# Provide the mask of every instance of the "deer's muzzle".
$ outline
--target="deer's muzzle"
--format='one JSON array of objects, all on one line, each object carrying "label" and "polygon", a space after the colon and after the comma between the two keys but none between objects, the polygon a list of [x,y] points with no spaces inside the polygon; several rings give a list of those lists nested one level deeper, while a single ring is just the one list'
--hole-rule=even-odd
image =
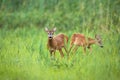
[{"label": "deer's muzzle", "polygon": [[99,47],[103,48],[105,46],[102,45]]}]

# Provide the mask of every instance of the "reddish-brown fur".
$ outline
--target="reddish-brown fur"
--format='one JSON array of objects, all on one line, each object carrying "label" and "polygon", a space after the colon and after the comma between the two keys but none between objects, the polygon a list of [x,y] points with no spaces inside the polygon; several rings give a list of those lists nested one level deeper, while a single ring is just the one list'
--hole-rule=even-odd
[{"label": "reddish-brown fur", "polygon": [[[62,49],[63,47],[67,53],[67,50],[65,46],[65,43],[69,42],[68,41],[68,37],[64,34],[60,33],[62,34],[59,34],[54,37],[50,38],[48,36],[48,39],[47,46],[50,52],[51,56],[52,56],[54,52],[54,58],[55,56],[55,51],[58,50],[59,50],[61,57],[65,57],[64,56]],[[53,33],[52,36],[54,33],[54,29],[52,30],[45,30],[49,33]]]},{"label": "reddish-brown fur", "polygon": [[95,36],[95,39],[91,38],[86,38],[83,34],[77,33],[75,34],[73,34],[71,38],[70,48],[69,52],[70,52],[74,44],[75,46],[75,47],[73,51],[75,52],[78,48],[80,46],[82,46],[84,50],[84,54],[86,51],[86,47],[91,50],[91,45],[94,44],[99,44],[100,47],[104,47],[102,46],[102,42],[100,36],[96,35],[98,36]]}]

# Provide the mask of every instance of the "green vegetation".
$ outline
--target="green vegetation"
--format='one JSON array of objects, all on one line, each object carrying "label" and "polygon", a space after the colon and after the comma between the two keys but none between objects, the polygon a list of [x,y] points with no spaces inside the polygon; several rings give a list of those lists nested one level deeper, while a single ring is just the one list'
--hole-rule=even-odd
[{"label": "green vegetation", "polygon": [[[120,0],[0,0],[0,80],[119,80],[120,78],[120,13]],[[56,60],[50,60],[50,55],[46,45],[47,43],[47,34],[44,30],[44,27],[52,28],[55,27],[57,28],[55,34],[61,33],[65,33],[69,38],[69,42],[67,48],[69,49],[70,38],[72,34],[78,32],[90,37],[94,38],[94,34],[99,34],[102,36],[104,48],[100,48],[99,46],[95,45],[92,46],[92,55],[87,49],[87,54],[83,56],[83,49],[80,47],[75,54],[76,55],[71,56],[70,60],[67,60],[67,55],[64,51],[65,57],[61,60],[59,52],[56,52]]]}]

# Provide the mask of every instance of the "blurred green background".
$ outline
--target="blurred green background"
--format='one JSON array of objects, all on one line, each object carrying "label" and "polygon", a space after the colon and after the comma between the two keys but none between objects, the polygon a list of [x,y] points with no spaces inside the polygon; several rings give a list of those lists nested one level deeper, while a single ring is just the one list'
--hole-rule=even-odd
[{"label": "blurred green background", "polygon": [[[0,80],[119,80],[120,78],[120,0],[0,0]],[[45,26],[51,29],[54,27],[58,28],[55,34],[62,33],[66,34],[69,38],[69,42],[67,45],[67,49],[69,49],[70,38],[73,33],[83,33],[86,37],[90,37],[94,38],[94,34],[100,34],[102,38],[104,47],[103,49],[96,45],[92,45],[92,55],[87,49],[87,55],[83,55],[83,49],[80,47],[77,51],[73,57],[72,55],[70,60],[67,60],[66,54],[64,51],[65,58],[61,60],[59,52],[56,52],[56,60],[50,60],[50,55],[46,45],[47,43],[47,34],[44,30]]]}]

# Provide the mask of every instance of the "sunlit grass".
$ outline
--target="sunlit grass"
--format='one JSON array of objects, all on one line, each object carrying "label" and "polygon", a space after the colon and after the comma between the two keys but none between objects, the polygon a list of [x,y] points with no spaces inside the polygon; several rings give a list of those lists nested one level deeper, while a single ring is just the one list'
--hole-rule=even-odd
[{"label": "sunlit grass", "polygon": [[[56,60],[50,60],[50,57],[49,52],[46,47],[47,35],[44,31],[44,29],[38,30],[40,29],[34,28],[29,28],[31,29],[26,28],[20,29],[22,28],[19,28],[15,30],[7,30],[7,31],[3,29],[0,30],[0,73],[0,79],[4,80],[8,79],[9,80],[14,80],[18,79],[19,80],[34,80],[38,79],[49,80],[75,80],[107,80],[105,79],[113,80],[117,80],[119,79],[120,69],[120,61],[118,51],[119,51],[115,44],[117,43],[118,35],[114,36],[114,35],[109,36],[111,37],[107,37],[108,33],[103,36],[104,43],[103,41],[104,47],[105,48],[100,48],[100,47],[96,45],[92,46],[92,54],[89,53],[89,50],[87,50],[87,54],[85,55],[84,55],[82,47],[80,47],[74,55],[70,55],[70,59],[68,61],[66,57],[62,59],[61,60],[59,52],[56,53]],[[91,33],[91,35],[93,35],[94,36],[95,35]],[[69,48],[69,44],[67,47]],[[57,34],[59,32],[58,30]],[[68,32],[64,33],[67,34],[67,33]],[[84,32],[84,33],[88,34],[85,32]],[[68,35],[70,35],[69,32]],[[72,30],[71,33],[72,35]]]}]

